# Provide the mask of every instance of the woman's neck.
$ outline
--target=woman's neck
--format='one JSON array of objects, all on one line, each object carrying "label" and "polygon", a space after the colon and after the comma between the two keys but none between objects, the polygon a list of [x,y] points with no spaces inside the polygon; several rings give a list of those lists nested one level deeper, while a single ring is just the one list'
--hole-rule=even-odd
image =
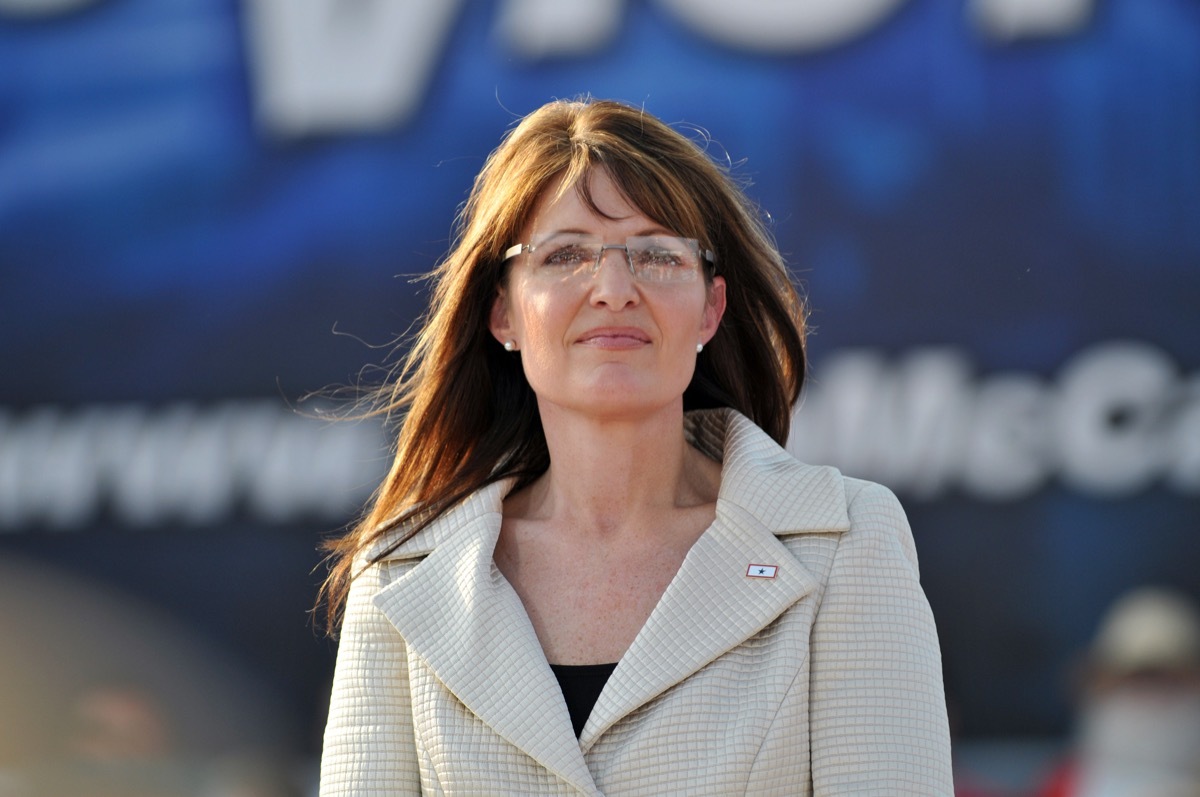
[{"label": "woman's neck", "polygon": [[682,406],[677,406],[635,419],[599,419],[552,407],[542,407],[542,419],[551,461],[550,469],[521,496],[520,505],[512,508],[527,519],[555,520],[562,528],[611,537],[645,532],[664,512],[715,502],[720,479],[720,466],[688,445],[684,436]]}]

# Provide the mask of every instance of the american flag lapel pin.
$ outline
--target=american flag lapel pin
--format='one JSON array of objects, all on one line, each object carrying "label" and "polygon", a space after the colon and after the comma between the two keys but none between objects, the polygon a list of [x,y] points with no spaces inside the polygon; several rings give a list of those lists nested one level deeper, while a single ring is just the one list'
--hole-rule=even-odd
[{"label": "american flag lapel pin", "polygon": [[746,576],[752,578],[774,579],[777,575],[778,565],[757,564],[751,563],[748,567]]}]

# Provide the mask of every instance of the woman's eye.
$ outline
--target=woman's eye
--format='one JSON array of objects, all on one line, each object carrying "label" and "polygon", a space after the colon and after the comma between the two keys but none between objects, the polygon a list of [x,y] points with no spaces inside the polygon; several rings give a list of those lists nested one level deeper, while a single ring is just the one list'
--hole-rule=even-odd
[{"label": "woman's eye", "polygon": [[588,262],[591,255],[585,247],[577,246],[567,246],[558,248],[547,255],[543,261],[543,265],[572,267]]},{"label": "woman's eye", "polygon": [[639,254],[639,264],[644,267],[663,268],[677,268],[685,265],[685,261],[679,253],[668,250],[649,250]]}]

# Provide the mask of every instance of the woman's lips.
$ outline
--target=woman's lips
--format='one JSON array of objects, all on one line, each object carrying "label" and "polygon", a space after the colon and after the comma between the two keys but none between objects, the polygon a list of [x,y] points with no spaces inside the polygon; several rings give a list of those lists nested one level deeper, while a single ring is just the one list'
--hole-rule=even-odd
[{"label": "woman's lips", "polygon": [[637,348],[649,344],[651,339],[642,330],[634,328],[596,328],[585,333],[576,341],[582,345],[593,346],[603,348]]}]

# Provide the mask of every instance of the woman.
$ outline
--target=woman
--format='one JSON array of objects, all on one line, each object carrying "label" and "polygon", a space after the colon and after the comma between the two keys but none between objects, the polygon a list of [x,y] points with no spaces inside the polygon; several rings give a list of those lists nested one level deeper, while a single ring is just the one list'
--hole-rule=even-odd
[{"label": "woman", "polygon": [[465,206],[455,246],[437,272],[432,306],[385,408],[404,412],[394,464],[363,523],[337,544],[328,588],[332,617],[345,608],[322,766],[322,794],[950,794],[949,749],[936,634],[919,581],[911,534],[897,500],[883,488],[798,463],[781,449],[805,371],[802,307],[779,255],[742,192],[697,146],[643,111],[610,101],[554,102],[525,117],[487,161]]}]

